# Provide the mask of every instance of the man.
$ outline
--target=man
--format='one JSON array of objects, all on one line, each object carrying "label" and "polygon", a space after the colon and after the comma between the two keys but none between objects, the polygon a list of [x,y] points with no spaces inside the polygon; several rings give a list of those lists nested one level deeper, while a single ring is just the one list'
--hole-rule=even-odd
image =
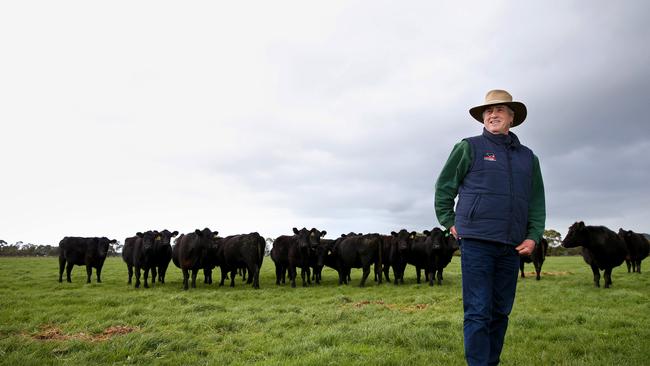
[{"label": "man", "polygon": [[[510,313],[513,305],[518,275],[519,255],[530,255],[542,236],[545,223],[545,203],[543,183],[538,159],[531,150],[520,143],[518,137],[510,129],[521,124],[526,119],[527,109],[523,103],[514,101],[511,95],[503,90],[492,90],[487,93],[484,103],[469,110],[471,116],[483,124],[484,128],[481,135],[464,139],[455,145],[436,183],[435,206],[438,219],[459,241],[461,249],[462,287],[463,292],[465,357],[468,365],[498,365]],[[458,202],[454,212],[454,200],[458,194]]]}]

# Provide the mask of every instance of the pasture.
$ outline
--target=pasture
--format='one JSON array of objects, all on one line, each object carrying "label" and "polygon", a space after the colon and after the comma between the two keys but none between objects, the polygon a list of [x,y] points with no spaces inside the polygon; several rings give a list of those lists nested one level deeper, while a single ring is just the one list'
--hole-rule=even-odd
[{"label": "pasture", "polygon": [[[359,288],[360,270],[352,270],[352,285],[338,286],[336,273],[326,268],[323,273],[323,284],[306,288],[275,285],[273,261],[265,257],[260,279],[261,290],[254,290],[237,279],[235,288],[204,285],[200,273],[196,289],[182,290],[181,271],[171,264],[166,284],[147,289],[128,287],[126,267],[120,258],[108,258],[102,273],[102,283],[85,284],[85,267],[75,267],[71,283],[58,283],[58,258],[0,258],[0,364],[15,365],[83,364],[242,365],[463,365],[461,284],[459,257],[455,257],[446,270],[443,286],[416,285],[413,266],[407,268],[404,285],[375,284],[370,277],[367,288]],[[517,296],[502,356],[502,365],[650,365],[650,272],[629,275],[623,265],[614,269],[612,289],[594,288],[591,271],[580,257],[547,257],[542,280],[536,282],[533,275],[519,281]],[[532,265],[526,265],[527,272],[534,270]]]}]

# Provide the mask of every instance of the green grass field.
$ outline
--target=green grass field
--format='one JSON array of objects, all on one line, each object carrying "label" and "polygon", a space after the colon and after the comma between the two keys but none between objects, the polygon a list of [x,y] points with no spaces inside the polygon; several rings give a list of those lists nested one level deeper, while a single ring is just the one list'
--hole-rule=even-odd
[{"label": "green grass field", "polygon": [[[236,288],[197,284],[197,289],[181,290],[181,272],[171,264],[166,284],[147,289],[135,289],[126,285],[126,267],[120,258],[109,258],[104,266],[102,284],[85,284],[85,267],[74,267],[72,283],[58,283],[58,260],[54,258],[0,258],[0,365],[182,364],[235,365],[254,364],[275,365],[463,365],[462,312],[459,257],[455,257],[447,269],[443,286],[417,285],[412,267],[406,273],[406,285],[381,284],[359,288],[360,271],[352,271],[353,285],[338,286],[335,271],[324,270],[322,285],[305,288],[275,285],[273,263],[267,256],[262,270],[260,290],[254,290],[237,278]],[[544,267],[546,274],[539,283],[532,276],[520,281],[502,358],[502,365],[650,365],[650,273],[630,274],[621,266],[613,271],[613,289],[593,288],[591,271],[580,257],[548,257]]]}]

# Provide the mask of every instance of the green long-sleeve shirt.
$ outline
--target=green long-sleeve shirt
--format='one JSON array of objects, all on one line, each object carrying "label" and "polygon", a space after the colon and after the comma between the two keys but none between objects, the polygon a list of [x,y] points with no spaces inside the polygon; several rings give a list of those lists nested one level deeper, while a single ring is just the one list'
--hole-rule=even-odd
[{"label": "green long-sleeve shirt", "polygon": [[[473,155],[470,144],[464,140],[455,145],[437,180],[435,190],[435,210],[439,222],[448,229],[455,223],[454,201],[458,194],[458,190],[473,161]],[[544,187],[541,171],[538,158],[534,155],[532,178],[532,186],[529,206],[527,232],[526,238],[534,240],[537,244],[541,240],[544,230],[546,217]]]}]

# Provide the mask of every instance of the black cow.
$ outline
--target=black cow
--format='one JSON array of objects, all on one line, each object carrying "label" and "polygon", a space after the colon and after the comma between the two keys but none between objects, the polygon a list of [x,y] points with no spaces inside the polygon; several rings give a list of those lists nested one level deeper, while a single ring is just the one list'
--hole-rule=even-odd
[{"label": "black cow", "polygon": [[91,283],[92,267],[96,267],[97,282],[101,284],[101,271],[105,260],[109,250],[110,244],[116,243],[116,240],[111,240],[105,237],[94,237],[90,238],[76,237],[64,237],[59,244],[59,282],[62,282],[63,269],[66,268],[67,282],[71,282],[71,272],[74,265],[85,265],[87,273],[87,283]]},{"label": "black cow", "polygon": [[191,233],[181,235],[175,240],[175,244],[172,251],[172,260],[176,266],[182,270],[183,276],[183,287],[186,291],[189,286],[189,282],[190,270],[192,275],[191,287],[196,289],[196,279],[198,270],[204,268],[208,251],[217,236],[218,232],[212,232],[208,227]]},{"label": "black cow", "polygon": [[126,238],[124,247],[122,253],[122,257],[127,266],[128,274],[128,284],[132,284],[132,278],[134,273],[133,269],[135,266],[135,277],[136,275],[135,289],[140,287],[141,270],[144,270],[144,287],[149,288],[148,281],[149,271],[152,270],[152,283],[155,279],[154,242],[158,237],[160,233],[152,231],[148,231],[144,233],[139,232],[133,237]]},{"label": "black cow", "polygon": [[649,256],[650,248],[650,244],[646,238],[642,235],[629,230],[624,230],[620,227],[618,234],[625,242],[628,252],[628,256],[625,260],[628,269],[628,273],[632,272],[641,273],[641,264],[642,260]]},{"label": "black cow", "polygon": [[252,283],[253,288],[259,289],[259,274],[263,261],[266,242],[263,237],[255,232],[248,234],[233,235],[223,238],[218,244],[217,250],[218,264],[221,268],[221,277],[220,286],[223,286],[227,273],[230,273],[231,285],[229,286],[234,287],[234,281],[239,268],[246,267],[248,272],[248,284]]},{"label": "black cow", "polygon": [[360,286],[363,287],[370,272],[370,266],[374,264],[375,274],[380,284],[382,283],[382,278],[381,274],[382,262],[383,240],[380,234],[368,234],[364,235],[353,235],[343,236],[335,242],[333,253],[337,261],[337,266],[339,269],[339,285],[344,283],[348,285],[348,279],[352,268],[363,268],[363,273]]},{"label": "black cow", "polygon": [[326,235],[326,231],[320,231],[314,228],[310,230],[293,228],[294,236],[283,235],[275,239],[271,253],[271,257],[275,264],[276,272],[276,284],[284,283],[285,272],[288,270],[291,283],[291,287],[296,287],[297,267],[301,268],[302,285],[307,287],[307,283],[311,284],[310,273],[311,265],[322,268],[326,252],[320,242],[322,236]]},{"label": "black cow", "polygon": [[407,230],[403,229],[398,232],[391,231],[391,235],[382,235],[383,242],[382,265],[382,269],[386,281],[390,283],[391,282],[389,274],[390,267],[393,267],[394,284],[404,283],[403,278],[404,273],[409,257],[412,243],[416,235],[414,231],[409,233]]},{"label": "black cow", "polygon": [[157,273],[157,277],[160,283],[165,284],[165,275],[172,257],[172,252],[171,239],[179,234],[178,231],[171,232],[166,229],[158,233],[160,234],[154,240],[154,266],[152,269],[152,283],[155,283],[156,279],[156,271]]},{"label": "black cow", "polygon": [[421,270],[424,269],[426,278],[429,282],[430,286],[434,286],[434,280],[436,269],[436,253],[441,250],[445,237],[445,233],[439,228],[435,227],[430,231],[426,230],[422,231],[425,236],[416,237],[412,245],[408,262],[416,267],[417,282],[419,285],[421,278]]},{"label": "black cow", "polygon": [[584,222],[580,221],[575,223],[571,226],[565,238],[562,242],[562,246],[566,248],[570,248],[582,246],[582,255],[584,260],[591,268],[593,273],[595,286],[600,288],[600,274],[599,270],[604,270],[605,284],[605,288],[609,288],[612,283],[611,276],[612,269],[622,264],[627,255],[627,251],[624,241],[614,232],[603,226],[585,226]]},{"label": "black cow", "polygon": [[541,269],[548,251],[548,241],[543,237],[540,242],[535,247],[531,255],[520,256],[520,266],[521,278],[525,278],[524,269],[525,263],[533,263],[535,268],[536,274],[536,280],[541,280]]},{"label": "black cow", "polygon": [[[448,231],[444,231],[441,239],[441,245],[439,249],[434,251],[434,270],[436,277],[438,285],[441,285],[443,280],[443,272],[446,267],[451,261],[453,257],[454,252],[460,248],[457,241],[452,234]],[[431,281],[434,274],[432,272],[431,277]],[[438,235],[437,233],[434,235]]]}]

